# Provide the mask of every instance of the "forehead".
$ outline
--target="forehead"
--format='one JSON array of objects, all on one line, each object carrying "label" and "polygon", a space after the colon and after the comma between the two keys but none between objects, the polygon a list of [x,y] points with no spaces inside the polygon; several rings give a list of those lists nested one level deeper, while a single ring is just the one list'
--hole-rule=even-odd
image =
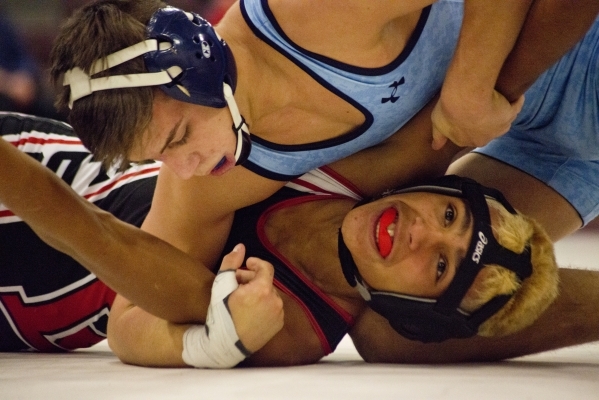
[{"label": "forehead", "polygon": [[408,200],[422,202],[422,204],[430,204],[445,203],[449,201],[455,202],[459,204],[467,205],[466,201],[461,197],[445,194],[427,191],[415,191],[413,192],[406,192],[400,193],[394,192],[390,192],[384,195],[381,199],[395,199]]},{"label": "forehead", "polygon": [[151,118],[143,129],[136,134],[136,139],[128,155],[129,160],[134,161],[146,160],[158,157],[168,137],[177,124],[181,119],[180,108],[175,106],[175,101],[170,101],[168,97],[163,94],[161,95],[156,95],[153,102]]}]

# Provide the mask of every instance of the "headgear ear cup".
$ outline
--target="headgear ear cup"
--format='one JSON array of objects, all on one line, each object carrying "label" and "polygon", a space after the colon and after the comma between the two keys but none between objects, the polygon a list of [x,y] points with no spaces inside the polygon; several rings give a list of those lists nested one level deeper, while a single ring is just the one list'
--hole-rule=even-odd
[{"label": "headgear ear cup", "polygon": [[[166,70],[175,65],[182,68],[183,72],[172,82],[161,87],[169,96],[178,100],[210,107],[221,108],[227,105],[223,91],[223,83],[227,83],[234,92],[236,84],[236,66],[231,52],[228,46],[217,34],[210,23],[195,13],[188,13],[173,7],[164,7],[155,12],[147,25],[147,37],[156,39],[160,42],[168,42],[172,45],[165,49],[144,54],[144,61],[149,72],[156,72]],[[176,86],[183,86],[189,94],[189,96]]]},{"label": "headgear ear cup", "polygon": [[[236,66],[231,50],[209,23],[198,15],[167,6],[156,11],[152,16],[146,28],[148,39],[96,60],[91,67],[89,74],[76,66],[65,72],[63,85],[70,87],[69,108],[73,108],[75,101],[98,91],[114,89],[153,86],[158,86],[168,95],[176,100],[208,107],[221,108],[228,106],[233,122],[232,128],[237,140],[234,156],[237,165],[241,164],[248,158],[251,148],[249,128],[239,110],[233,94],[236,86]],[[131,60],[143,55],[146,68],[149,72],[123,75],[111,75],[107,77],[93,78],[94,75]]]},{"label": "headgear ear cup", "polygon": [[449,313],[441,313],[436,310],[433,303],[415,301],[411,298],[404,298],[394,293],[390,293],[371,291],[371,299],[368,306],[378,313],[384,316],[395,315],[399,318],[390,318],[389,323],[396,331],[406,338],[423,342],[440,342],[450,338],[467,338],[475,335],[477,331],[477,326],[472,326],[464,321],[464,315],[457,310],[453,310]]}]

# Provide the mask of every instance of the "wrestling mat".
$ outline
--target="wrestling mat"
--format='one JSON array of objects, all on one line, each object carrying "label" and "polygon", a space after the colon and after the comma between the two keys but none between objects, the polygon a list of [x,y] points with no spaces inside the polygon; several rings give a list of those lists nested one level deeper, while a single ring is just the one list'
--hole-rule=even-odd
[{"label": "wrestling mat", "polygon": [[[86,399],[145,399],[238,399],[251,400],[286,399],[324,399],[329,400],[376,399],[513,400],[525,399],[560,400],[568,399],[585,400],[599,400],[599,343],[585,345],[497,363],[445,365],[441,366],[365,364],[360,358],[350,340],[345,338],[334,353],[315,365],[296,367],[225,370],[155,369],[123,365],[110,351],[105,341],[89,349],[67,354],[14,354],[0,353],[0,400],[25,399]],[[556,244],[559,264],[599,269],[599,230],[581,232]]]}]

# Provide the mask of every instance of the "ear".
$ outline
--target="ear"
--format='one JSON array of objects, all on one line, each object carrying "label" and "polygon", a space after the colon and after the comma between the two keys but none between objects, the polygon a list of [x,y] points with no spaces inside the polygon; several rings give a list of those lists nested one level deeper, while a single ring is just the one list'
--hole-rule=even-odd
[{"label": "ear", "polygon": [[517,281],[515,273],[511,271],[496,265],[485,265],[478,273],[473,283],[466,293],[460,305],[461,309],[468,312],[473,312],[489,301],[497,295],[514,293],[520,286]]}]

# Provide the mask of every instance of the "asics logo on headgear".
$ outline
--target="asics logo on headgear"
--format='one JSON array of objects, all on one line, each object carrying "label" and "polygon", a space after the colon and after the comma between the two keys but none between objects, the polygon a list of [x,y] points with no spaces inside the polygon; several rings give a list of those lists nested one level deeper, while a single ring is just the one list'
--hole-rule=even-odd
[{"label": "asics logo on headgear", "polygon": [[481,230],[478,233],[479,239],[476,245],[474,252],[472,256],[472,260],[477,264],[478,264],[483,253],[485,246],[488,242],[488,240]]}]

